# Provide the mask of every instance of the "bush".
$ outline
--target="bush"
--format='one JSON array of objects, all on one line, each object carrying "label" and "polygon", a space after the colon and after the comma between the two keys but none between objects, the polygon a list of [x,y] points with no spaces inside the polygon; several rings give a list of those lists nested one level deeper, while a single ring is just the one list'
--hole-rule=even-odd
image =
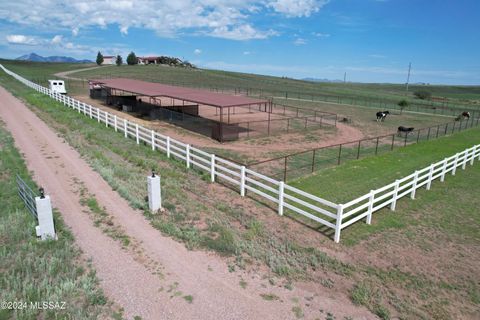
[{"label": "bush", "polygon": [[414,96],[418,98],[419,99],[425,100],[429,100],[431,97],[432,96],[431,92],[424,90],[414,91]]}]

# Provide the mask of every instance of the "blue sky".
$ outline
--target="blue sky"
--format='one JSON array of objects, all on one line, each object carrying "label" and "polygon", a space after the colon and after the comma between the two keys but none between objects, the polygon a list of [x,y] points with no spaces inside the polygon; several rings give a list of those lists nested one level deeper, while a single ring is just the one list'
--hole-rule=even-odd
[{"label": "blue sky", "polygon": [[26,53],[35,52],[41,55],[64,55],[94,60],[98,49],[105,55],[120,54],[125,57],[132,50],[138,55],[168,55],[180,57],[202,67],[299,78],[310,77],[316,78],[341,79],[346,71],[348,81],[405,83],[408,65],[412,61],[411,83],[422,82],[437,84],[480,84],[480,0],[474,0],[223,0],[128,1],[124,0],[82,1],[19,0],[4,2],[0,8],[0,57],[15,58]]}]

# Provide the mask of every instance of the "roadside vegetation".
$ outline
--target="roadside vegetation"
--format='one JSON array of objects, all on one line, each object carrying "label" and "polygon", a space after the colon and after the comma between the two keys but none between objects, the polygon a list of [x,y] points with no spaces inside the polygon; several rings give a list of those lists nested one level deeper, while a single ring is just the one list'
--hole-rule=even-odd
[{"label": "roadside vegetation", "polygon": [[[58,240],[38,241],[35,232],[36,221],[25,207],[18,195],[15,177],[18,173],[31,187],[35,186],[30,177],[24,162],[19,152],[15,149],[13,140],[0,121],[0,207],[2,208],[0,218],[0,300],[2,304],[0,311],[0,319],[89,319],[108,318],[114,313],[112,304],[108,302],[99,286],[95,273],[89,262],[84,260],[79,249],[75,244],[73,236],[63,223],[60,212],[53,212]],[[53,303],[58,308],[47,310],[37,309],[30,306],[31,301],[41,303],[45,301]],[[4,302],[23,303],[20,309],[15,310],[2,307]]]},{"label": "roadside vegetation", "polygon": [[[478,164],[446,179],[445,183],[434,183],[430,192],[419,192],[415,201],[400,201],[395,213],[381,212],[374,215],[372,227],[358,223],[344,231],[342,244],[337,245],[317,232],[286,218],[280,217],[260,204],[248,199],[240,200],[237,192],[208,182],[209,177],[187,170],[184,165],[136,143],[40,94],[31,90],[4,74],[0,74],[0,83],[29,104],[34,112],[64,137],[117,192],[129,201],[132,207],[141,209],[154,227],[158,228],[161,232],[185,243],[188,248],[213,250],[224,256],[232,272],[239,268],[256,269],[258,264],[267,266],[270,270],[271,286],[290,288],[295,285],[295,280],[313,281],[332,293],[346,295],[355,303],[365,306],[381,318],[428,319],[474,318],[480,307],[480,282],[476,270],[480,261],[479,240],[476,231],[480,225],[476,192],[480,187],[480,168]],[[145,176],[152,168],[161,174],[166,213],[161,215],[151,215],[146,208]],[[359,192],[368,181],[351,177],[331,188],[348,190],[353,185]],[[296,302],[291,309],[295,318],[303,315],[304,305]],[[383,170],[403,170],[393,159]],[[366,161],[389,161],[386,154]],[[460,134],[452,137],[452,144],[466,139]],[[275,300],[274,293],[259,298]],[[344,166],[334,168],[341,173]],[[327,248],[329,255],[322,251],[321,247]],[[477,132],[471,129],[461,134]]]}]

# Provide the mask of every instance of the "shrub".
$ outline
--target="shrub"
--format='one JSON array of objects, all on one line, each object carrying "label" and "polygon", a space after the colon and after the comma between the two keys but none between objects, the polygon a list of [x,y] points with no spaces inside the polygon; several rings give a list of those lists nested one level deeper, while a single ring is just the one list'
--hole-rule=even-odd
[{"label": "shrub", "polygon": [[414,92],[414,96],[418,98],[419,99],[425,100],[429,100],[431,97],[432,96],[431,92],[424,90],[419,90]]}]

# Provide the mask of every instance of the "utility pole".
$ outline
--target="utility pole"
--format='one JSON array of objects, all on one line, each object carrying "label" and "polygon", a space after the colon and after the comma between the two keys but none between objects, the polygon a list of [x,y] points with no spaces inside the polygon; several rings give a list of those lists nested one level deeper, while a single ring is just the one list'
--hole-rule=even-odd
[{"label": "utility pole", "polygon": [[346,83],[346,77],[347,73],[345,71],[344,76],[344,83]]},{"label": "utility pole", "polygon": [[406,86],[406,95],[405,93],[406,97],[408,94],[409,84],[411,69],[411,61],[409,64],[407,79]]}]

